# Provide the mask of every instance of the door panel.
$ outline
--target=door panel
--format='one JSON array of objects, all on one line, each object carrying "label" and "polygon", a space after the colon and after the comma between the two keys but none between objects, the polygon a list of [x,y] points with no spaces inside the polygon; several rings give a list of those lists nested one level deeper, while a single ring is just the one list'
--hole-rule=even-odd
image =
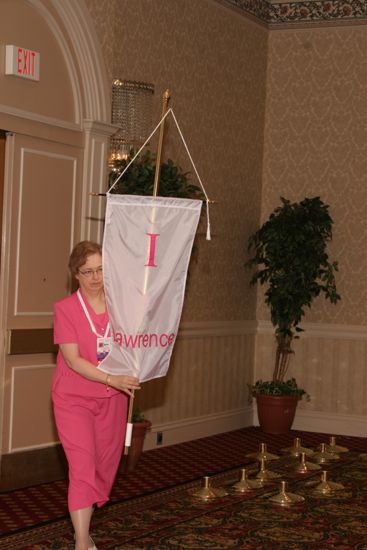
[{"label": "door panel", "polygon": [[[7,347],[1,351],[0,373],[4,383],[0,390],[0,399],[3,403],[1,429],[1,451],[7,453],[51,444],[57,439],[51,407],[50,385],[55,359],[52,332],[54,302],[67,294],[69,285],[67,264],[71,248],[80,237],[80,211],[82,160],[83,149],[19,134],[8,135],[6,141],[4,192],[4,207],[1,291],[0,301],[1,311],[1,333],[7,332]],[[29,430],[30,423],[37,426],[37,430]]]},{"label": "door panel", "polygon": [[8,329],[43,328],[50,328],[52,324],[53,303],[67,294],[69,286],[67,267],[69,253],[79,234],[80,220],[78,215],[80,211],[80,195],[81,149],[57,143],[17,135],[12,137],[13,143],[13,175],[11,185],[10,209],[11,213],[10,227],[8,305],[7,323]]}]

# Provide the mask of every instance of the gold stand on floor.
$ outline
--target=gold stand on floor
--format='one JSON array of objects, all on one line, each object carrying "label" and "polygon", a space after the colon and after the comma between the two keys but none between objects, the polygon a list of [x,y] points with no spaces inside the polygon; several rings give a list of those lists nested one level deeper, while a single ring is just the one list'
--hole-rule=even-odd
[{"label": "gold stand on floor", "polygon": [[330,462],[337,460],[341,459],[340,458],[337,454],[328,452],[326,450],[326,445],[325,443],[321,443],[320,447],[320,451],[315,453],[316,454],[312,455],[312,460],[320,464],[322,464]]},{"label": "gold stand on floor", "polygon": [[247,475],[247,471],[244,467],[242,470],[241,468],[241,474],[240,481],[236,482],[232,487],[232,488],[235,492],[244,493],[258,489],[262,488],[263,485],[261,481],[257,479],[248,479]]},{"label": "gold stand on floor", "polygon": [[304,497],[293,493],[287,492],[287,481],[281,481],[280,492],[276,496],[269,498],[269,501],[275,504],[286,507],[294,505],[304,501]]},{"label": "gold stand on floor", "polygon": [[321,482],[313,489],[312,494],[317,495],[327,496],[331,496],[337,491],[343,490],[345,488],[342,484],[334,482],[328,480],[328,473],[325,469],[321,473]]},{"label": "gold stand on floor", "polygon": [[310,471],[319,470],[322,468],[319,464],[315,464],[308,461],[306,461],[306,455],[303,451],[300,455],[300,459],[296,466],[295,465],[294,470],[295,472],[300,474],[309,473]]},{"label": "gold stand on floor", "polygon": [[334,436],[330,436],[329,444],[327,445],[326,446],[326,450],[327,452],[335,454],[348,452],[350,450],[347,448],[336,444],[336,437]]},{"label": "gold stand on floor", "polygon": [[279,478],[280,474],[267,470],[266,465],[266,461],[265,459],[261,459],[260,463],[260,467],[259,471],[256,476],[256,479],[260,480],[263,484],[270,482],[274,479]]},{"label": "gold stand on floor", "polygon": [[259,447],[259,451],[256,453],[251,453],[247,455],[246,456],[246,457],[256,459],[256,460],[261,461],[262,459],[267,460],[275,460],[280,458],[279,456],[268,452],[266,443],[261,443]]},{"label": "gold stand on floor", "polygon": [[200,489],[190,493],[194,497],[206,501],[212,500],[218,498],[225,496],[228,494],[225,490],[218,488],[214,488],[210,486],[210,479],[207,475],[204,478],[204,486]]},{"label": "gold stand on floor", "polygon": [[314,450],[301,446],[301,439],[298,437],[294,439],[293,446],[288,448],[282,449],[282,451],[291,455],[295,457],[297,457],[301,455],[301,453],[305,453],[306,455],[310,456],[314,454]]}]

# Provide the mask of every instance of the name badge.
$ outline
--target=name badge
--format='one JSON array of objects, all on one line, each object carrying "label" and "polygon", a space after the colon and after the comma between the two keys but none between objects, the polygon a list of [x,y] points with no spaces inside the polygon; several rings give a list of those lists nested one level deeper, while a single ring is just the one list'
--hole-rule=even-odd
[{"label": "name badge", "polygon": [[107,356],[111,349],[112,341],[112,337],[97,337],[97,358],[98,362],[100,362]]}]

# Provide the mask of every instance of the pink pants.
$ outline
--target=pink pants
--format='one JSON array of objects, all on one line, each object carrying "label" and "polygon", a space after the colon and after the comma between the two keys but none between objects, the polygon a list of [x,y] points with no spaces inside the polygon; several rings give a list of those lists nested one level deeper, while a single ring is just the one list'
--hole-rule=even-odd
[{"label": "pink pants", "polygon": [[68,461],[69,471],[68,508],[72,511],[88,507],[96,503],[99,507],[109,500],[109,496],[119,463],[124,442],[126,427],[127,405],[127,396],[123,393],[115,395],[109,398],[99,398],[75,396],[61,396],[53,392],[54,411],[59,437],[64,449]]}]

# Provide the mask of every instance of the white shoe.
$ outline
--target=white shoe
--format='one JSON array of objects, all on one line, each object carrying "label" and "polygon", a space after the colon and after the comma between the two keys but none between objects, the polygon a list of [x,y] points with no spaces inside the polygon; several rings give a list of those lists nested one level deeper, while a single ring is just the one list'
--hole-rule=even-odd
[{"label": "white shoe", "polygon": [[[98,550],[92,538],[90,536],[89,539],[89,545],[93,545],[92,546],[88,546],[88,550]],[[74,541],[75,539],[75,534],[74,536]]]}]

